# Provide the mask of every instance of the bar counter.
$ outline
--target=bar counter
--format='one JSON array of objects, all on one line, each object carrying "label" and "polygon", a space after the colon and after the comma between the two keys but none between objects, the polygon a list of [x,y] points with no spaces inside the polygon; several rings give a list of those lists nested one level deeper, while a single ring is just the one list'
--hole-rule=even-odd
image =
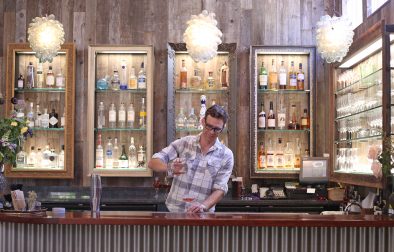
[{"label": "bar counter", "polygon": [[92,218],[89,211],[76,211],[57,216],[47,211],[47,216],[41,217],[0,214],[0,251],[156,251],[362,251],[394,251],[394,217],[386,216],[360,215],[322,215],[279,213],[214,213],[192,214],[180,213],[148,212],[102,211],[100,217]]}]

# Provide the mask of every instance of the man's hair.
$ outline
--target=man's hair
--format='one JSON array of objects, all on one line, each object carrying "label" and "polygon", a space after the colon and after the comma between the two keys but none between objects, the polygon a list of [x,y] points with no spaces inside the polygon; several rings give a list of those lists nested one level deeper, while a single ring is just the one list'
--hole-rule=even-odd
[{"label": "man's hair", "polygon": [[205,117],[205,121],[208,116],[209,115],[214,118],[221,119],[223,120],[224,125],[225,125],[228,119],[228,115],[224,108],[223,107],[216,104],[206,110]]}]

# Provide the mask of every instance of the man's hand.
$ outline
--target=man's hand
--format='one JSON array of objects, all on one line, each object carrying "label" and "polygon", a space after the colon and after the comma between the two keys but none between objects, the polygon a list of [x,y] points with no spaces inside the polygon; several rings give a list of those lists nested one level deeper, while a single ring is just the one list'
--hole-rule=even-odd
[{"label": "man's hand", "polygon": [[176,158],[173,162],[171,168],[172,169],[172,173],[177,176],[185,173],[187,169],[185,168],[187,168],[186,164],[186,160],[183,158]]},{"label": "man's hand", "polygon": [[207,211],[208,210],[207,207],[203,204],[196,202],[194,202],[187,210],[188,213],[202,213]]}]

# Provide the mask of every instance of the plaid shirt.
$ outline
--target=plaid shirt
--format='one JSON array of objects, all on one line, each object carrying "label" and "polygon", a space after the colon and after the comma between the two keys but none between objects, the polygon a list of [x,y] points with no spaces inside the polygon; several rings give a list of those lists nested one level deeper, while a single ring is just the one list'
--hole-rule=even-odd
[{"label": "plaid shirt", "polygon": [[[185,212],[191,203],[184,202],[183,198],[187,197],[194,198],[197,202],[202,203],[205,199],[209,197],[214,190],[221,190],[226,194],[228,190],[227,183],[232,172],[234,161],[232,151],[224,145],[217,139],[214,145],[208,151],[206,155],[202,154],[199,141],[201,134],[194,136],[186,136],[171,143],[170,145],[159,152],[154,154],[152,158],[157,158],[166,163],[179,157],[186,159],[187,167],[187,173],[178,176],[174,176],[170,192],[166,201],[166,205],[171,212]],[[215,206],[208,210],[214,213]]]}]

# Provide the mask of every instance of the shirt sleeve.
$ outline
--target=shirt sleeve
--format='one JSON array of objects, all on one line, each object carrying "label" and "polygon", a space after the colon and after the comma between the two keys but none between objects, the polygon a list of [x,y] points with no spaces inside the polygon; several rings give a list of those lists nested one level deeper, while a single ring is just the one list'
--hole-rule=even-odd
[{"label": "shirt sleeve", "polygon": [[226,156],[228,156],[223,163],[222,167],[221,167],[216,176],[214,180],[213,186],[213,190],[222,190],[226,194],[228,190],[228,181],[232,173],[234,162],[233,154],[230,150],[230,153]]},{"label": "shirt sleeve", "polygon": [[180,148],[183,144],[183,140],[182,139],[178,139],[170,144],[170,145],[166,147],[159,152],[156,153],[151,157],[159,159],[165,163],[167,163],[173,160],[179,156]]}]

